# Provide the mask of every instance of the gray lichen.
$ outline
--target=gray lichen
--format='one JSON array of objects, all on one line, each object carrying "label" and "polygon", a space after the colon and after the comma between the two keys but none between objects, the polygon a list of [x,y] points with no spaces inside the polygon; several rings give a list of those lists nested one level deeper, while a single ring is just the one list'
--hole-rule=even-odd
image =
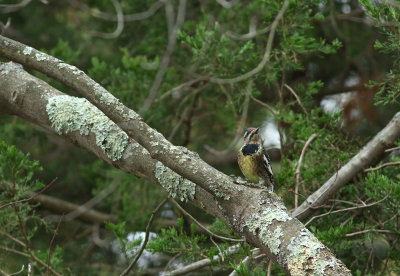
[{"label": "gray lichen", "polygon": [[179,198],[182,202],[194,199],[195,193],[196,184],[184,178],[165,166],[159,161],[156,164],[155,176],[159,182],[173,198]]},{"label": "gray lichen", "polygon": [[124,111],[124,106],[120,101],[119,99],[115,97],[100,85],[96,82],[93,86],[93,88],[95,96],[100,98],[100,103],[107,105],[112,107],[119,112],[124,113],[124,118],[129,119],[137,120],[141,120],[141,116],[132,110],[130,108],[127,113],[125,112]]},{"label": "gray lichen", "polygon": [[59,134],[65,134],[76,131],[83,135],[94,134],[96,139],[96,145],[100,147],[109,158],[113,161],[119,160],[122,156],[125,149],[129,142],[128,139],[128,135],[98,109],[85,99],[64,95],[60,95],[49,98],[46,108],[51,124],[55,131]]},{"label": "gray lichen", "polygon": [[32,52],[33,48],[28,46],[24,48],[23,53],[25,55],[30,55]]},{"label": "gray lichen", "polygon": [[324,271],[328,266],[333,267],[336,265],[333,259],[331,262],[323,259],[314,257],[318,255],[318,251],[326,248],[320,243],[316,237],[314,237],[310,231],[304,228],[297,237],[291,238],[291,242],[288,246],[289,253],[286,260],[287,265],[289,270],[292,275],[306,275],[306,271],[312,271],[312,275],[325,275]]},{"label": "gray lichen", "polygon": [[279,252],[279,247],[281,243],[280,238],[283,235],[281,227],[279,226],[272,232],[269,227],[274,220],[284,222],[293,219],[282,209],[278,208],[274,208],[266,207],[261,213],[257,212],[245,221],[245,226],[247,226],[250,232],[254,235],[258,234],[263,244],[269,248],[273,254],[277,255]]},{"label": "gray lichen", "polygon": [[38,52],[40,53],[37,53],[36,52],[35,57],[37,61],[42,61],[47,59],[45,54]]}]

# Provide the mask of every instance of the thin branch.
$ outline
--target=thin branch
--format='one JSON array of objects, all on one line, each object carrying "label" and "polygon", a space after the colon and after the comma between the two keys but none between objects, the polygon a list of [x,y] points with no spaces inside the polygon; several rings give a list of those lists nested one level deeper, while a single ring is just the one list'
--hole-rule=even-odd
[{"label": "thin branch", "polygon": [[[22,247],[26,248],[26,244],[21,241],[18,239],[14,237],[7,233],[0,230],[0,234],[7,236],[8,238],[22,246]],[[29,252],[29,256],[35,261],[37,262],[44,267],[47,268],[47,264],[42,261],[31,252]],[[51,273],[57,276],[61,276],[61,274],[57,273],[55,270],[50,267],[49,269]]]},{"label": "thin branch", "polygon": [[238,265],[237,265],[236,269],[232,271],[229,275],[230,276],[239,276],[238,272],[236,271],[240,269],[241,264],[243,264],[247,267],[251,260],[251,257],[250,256],[246,256],[243,260],[242,259]]},{"label": "thin branch", "polygon": [[228,83],[231,84],[245,80],[253,76],[261,71],[269,60],[275,34],[279,22],[282,18],[285,12],[289,5],[290,0],[285,0],[280,10],[270,27],[270,31],[265,50],[263,57],[261,61],[257,66],[257,67],[246,73],[242,75],[232,78],[222,78],[210,77],[210,81],[215,83],[226,84]]},{"label": "thin branch", "polygon": [[270,259],[268,263],[267,274],[267,276],[271,276],[272,264],[272,260]]},{"label": "thin branch", "polygon": [[93,36],[95,36],[100,37],[106,39],[112,39],[116,38],[120,36],[124,28],[124,17],[122,9],[120,4],[118,0],[111,0],[112,4],[113,4],[116,11],[117,17],[117,25],[115,30],[111,33],[108,33],[93,31],[89,33]]},{"label": "thin branch", "polygon": [[0,205],[0,209],[5,208],[5,207],[13,205],[14,206],[19,203],[25,202],[29,201],[33,199],[51,187],[53,184],[58,178],[56,177],[46,186],[38,192],[31,196],[31,197],[24,199],[8,203],[1,206]]},{"label": "thin branch", "polygon": [[257,99],[253,96],[251,94],[250,98],[257,103],[261,105],[267,109],[275,116],[276,116],[276,111],[269,105]]},{"label": "thin branch", "polygon": [[80,216],[84,213],[91,209],[114,191],[118,186],[119,182],[119,178],[114,178],[111,184],[107,186],[108,187],[97,194],[97,195],[78,207],[78,208],[74,210],[66,215],[65,216],[65,221],[70,221],[75,219]]},{"label": "thin branch", "polygon": [[[157,1],[152,4],[148,10],[142,12],[131,14],[124,14],[122,19],[126,22],[134,21],[138,21],[146,19],[152,16],[164,5],[162,1]],[[79,1],[75,1],[79,6],[82,10],[89,11],[92,16],[99,19],[103,20],[114,21],[118,21],[118,17],[116,15],[103,12],[91,8],[85,4],[80,1],[82,0],[77,0]]]},{"label": "thin branch", "polygon": [[21,271],[22,273],[24,269],[24,265],[22,265],[21,269],[18,271],[10,274],[7,276],[13,276],[21,273]]},{"label": "thin branch", "polygon": [[226,261],[225,260],[222,252],[220,248],[217,243],[213,240],[212,236],[210,236],[210,238],[211,242],[215,245],[219,252],[222,257],[222,262]]},{"label": "thin branch", "polygon": [[[43,207],[48,209],[56,213],[65,213],[80,214],[73,217],[86,222],[95,223],[102,223],[105,221],[110,221],[115,222],[117,221],[117,217],[111,214],[104,213],[76,204],[57,198],[50,196],[44,195],[40,195],[35,197],[32,201],[35,202],[40,203]],[[30,196],[35,194],[29,191],[27,192]],[[91,201],[87,202],[90,203]]]},{"label": "thin branch", "polygon": [[219,4],[225,8],[227,8],[227,9],[231,8],[239,2],[241,0],[233,0],[229,1],[225,0],[216,0]]},{"label": "thin branch", "polygon": [[184,88],[189,87],[198,82],[205,81],[209,78],[207,77],[200,77],[183,83],[167,91],[155,100],[155,104],[156,103],[163,100],[169,96],[172,95],[172,97],[177,98],[180,98],[180,95],[176,97],[175,97],[175,93],[179,92],[180,91]]},{"label": "thin branch", "polygon": [[[185,275],[190,272],[201,269],[202,268],[211,264],[211,262],[217,262],[221,260],[222,256],[219,254],[214,256],[212,261],[208,258],[192,263],[188,265],[166,273],[162,274],[162,276],[172,276]],[[227,250],[223,251],[225,256],[229,256],[235,254],[239,252],[240,246],[241,245],[237,244],[233,246],[230,246]]]},{"label": "thin branch", "polygon": [[166,273],[166,272],[171,263],[178,258],[184,253],[181,252],[177,254],[172,257],[167,263],[164,268],[162,273],[160,274],[163,275]]},{"label": "thin branch", "polygon": [[398,165],[400,165],[400,161],[395,161],[397,162],[391,162],[385,163],[377,167],[373,168],[365,169],[364,172],[375,171],[387,166]]},{"label": "thin branch", "polygon": [[144,114],[151,106],[154,102],[164,77],[167,70],[174,50],[176,45],[177,35],[183,24],[185,18],[186,8],[186,0],[180,0],[179,3],[178,11],[175,23],[174,22],[174,13],[172,3],[170,0],[167,0],[165,7],[167,21],[168,31],[168,44],[161,61],[160,67],[153,82],[150,90],[140,110],[139,109],[139,114]]},{"label": "thin branch", "polygon": [[0,33],[2,36],[9,27],[10,27],[11,23],[11,18],[10,16],[7,20],[6,24],[4,24],[4,23],[0,21]]},{"label": "thin branch", "polygon": [[120,276],[124,276],[128,274],[130,272],[137,262],[142,254],[148,242],[151,226],[154,219],[156,215],[161,208],[168,200],[168,198],[165,198],[153,211],[151,216],[146,227],[146,231],[145,238],[142,245],[140,249],[136,255],[134,259],[129,265],[120,275]]},{"label": "thin branch", "polygon": [[300,106],[305,114],[307,114],[307,112],[300,99],[296,93],[288,84],[284,83],[284,86],[293,94],[297,101]]},{"label": "thin branch", "polygon": [[392,148],[389,149],[386,149],[385,152],[389,152],[397,150],[400,150],[400,146]]},{"label": "thin branch", "polygon": [[370,229],[366,229],[368,230],[364,230],[356,232],[346,234],[345,237],[351,237],[362,234],[372,232],[381,233],[396,234],[400,234],[400,233],[391,231],[389,230],[380,230]]},{"label": "thin branch", "polygon": [[359,209],[367,208],[378,204],[382,202],[388,198],[392,191],[392,188],[390,191],[385,197],[378,201],[368,204],[364,204],[353,207],[346,208],[338,210],[332,211],[330,211],[326,213],[315,216],[314,216],[304,225],[306,226],[311,223],[314,219],[337,213],[341,212],[354,210]]},{"label": "thin branch", "polygon": [[31,2],[33,0],[22,0],[22,1],[16,4],[0,4],[0,13],[2,14],[14,12],[19,10],[23,8]]},{"label": "thin branch", "polygon": [[249,32],[245,34],[237,34],[230,31],[227,31],[226,34],[231,39],[244,41],[249,40],[259,35],[265,34],[270,30],[270,26],[268,26],[262,29],[258,30],[255,29],[255,25],[253,29],[251,24],[249,27]]},{"label": "thin branch", "polygon": [[177,203],[174,199],[170,198],[170,201],[182,212],[186,215],[192,220],[201,228],[209,234],[209,235],[222,240],[237,242],[242,242],[245,240],[241,239],[236,239],[224,237],[216,234],[212,232],[201,224],[198,220],[197,220],[183,208]]},{"label": "thin branch", "polygon": [[[314,138],[318,137],[318,134],[312,134],[307,141],[304,146],[301,153],[297,167],[295,172],[296,176],[295,196],[295,208],[299,207],[298,206],[298,194],[299,186],[301,181],[301,177],[300,172],[301,167],[305,153],[306,150]],[[303,186],[303,190],[305,190],[304,188]]]},{"label": "thin branch", "polygon": [[53,236],[50,242],[48,255],[47,266],[47,275],[51,274],[50,273],[50,263],[51,251],[52,245],[54,241],[56,236],[58,233],[59,227],[61,223],[64,216],[64,213],[60,218],[59,222],[58,223]]},{"label": "thin branch", "polygon": [[0,249],[4,250],[5,251],[17,254],[22,256],[29,257],[30,255],[21,251],[20,251],[10,248],[3,246],[0,245]]}]

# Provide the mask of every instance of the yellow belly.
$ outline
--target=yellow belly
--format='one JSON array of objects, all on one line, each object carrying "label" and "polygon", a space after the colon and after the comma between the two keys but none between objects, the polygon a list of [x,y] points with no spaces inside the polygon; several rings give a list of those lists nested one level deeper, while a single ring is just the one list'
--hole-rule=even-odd
[{"label": "yellow belly", "polygon": [[255,170],[256,166],[253,163],[253,161],[251,157],[249,156],[242,156],[240,157],[241,161],[239,162],[239,166],[242,172],[247,179],[256,184],[258,184],[259,180],[259,176],[257,174]]}]

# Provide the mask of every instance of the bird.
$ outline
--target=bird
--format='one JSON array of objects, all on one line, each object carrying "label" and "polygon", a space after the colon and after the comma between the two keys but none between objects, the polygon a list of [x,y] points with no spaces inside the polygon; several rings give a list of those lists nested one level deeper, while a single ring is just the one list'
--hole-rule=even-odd
[{"label": "bird", "polygon": [[259,185],[259,186],[268,188],[269,190],[273,191],[274,179],[269,156],[265,149],[263,147],[263,141],[259,133],[259,128],[247,128],[244,133],[244,144],[240,149],[237,156],[240,169],[245,177],[252,182]]}]

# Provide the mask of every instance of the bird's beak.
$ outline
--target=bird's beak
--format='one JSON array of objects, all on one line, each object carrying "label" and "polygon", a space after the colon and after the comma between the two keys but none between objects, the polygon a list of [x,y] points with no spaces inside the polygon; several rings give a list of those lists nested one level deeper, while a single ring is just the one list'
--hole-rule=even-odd
[{"label": "bird's beak", "polygon": [[256,128],[255,131],[255,133],[258,133],[259,129],[260,128]]}]

